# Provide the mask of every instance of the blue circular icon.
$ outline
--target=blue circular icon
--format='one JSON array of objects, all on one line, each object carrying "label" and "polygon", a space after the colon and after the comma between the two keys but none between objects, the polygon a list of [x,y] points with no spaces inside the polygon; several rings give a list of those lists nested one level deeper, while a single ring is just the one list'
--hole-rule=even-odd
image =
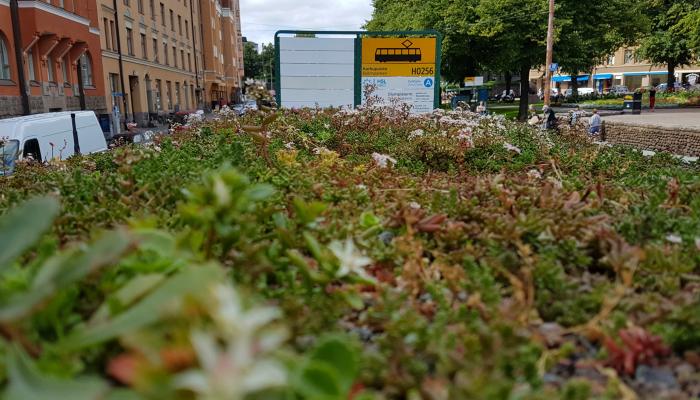
[{"label": "blue circular icon", "polygon": [[427,88],[429,88],[433,86],[433,80],[434,79],[428,78],[424,80],[424,86]]}]

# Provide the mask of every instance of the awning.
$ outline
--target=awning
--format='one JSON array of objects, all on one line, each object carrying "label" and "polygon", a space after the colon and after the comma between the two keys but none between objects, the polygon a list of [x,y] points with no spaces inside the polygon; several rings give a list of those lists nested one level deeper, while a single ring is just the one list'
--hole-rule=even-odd
[{"label": "awning", "polygon": [[657,75],[668,75],[668,71],[649,71],[645,72],[635,72],[623,73],[624,76],[638,76]]},{"label": "awning", "polygon": [[[570,82],[571,80],[571,76],[564,76],[558,75],[560,76],[554,76],[552,79],[553,82]],[[581,82],[585,82],[589,80],[589,76],[587,75],[577,76],[577,81]]]},{"label": "awning", "polygon": [[594,80],[604,80],[613,79],[613,74],[598,74],[594,75]]}]

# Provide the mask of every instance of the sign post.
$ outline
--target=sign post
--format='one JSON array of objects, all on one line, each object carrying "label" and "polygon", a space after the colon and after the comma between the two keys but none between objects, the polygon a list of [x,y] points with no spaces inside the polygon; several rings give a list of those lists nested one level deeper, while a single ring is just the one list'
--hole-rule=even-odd
[{"label": "sign post", "polygon": [[362,102],[366,102],[364,90],[369,84],[374,87],[373,95],[387,103],[395,101],[413,106],[411,112],[419,114],[432,112],[436,105],[436,87],[438,83],[437,74],[437,37],[415,38],[364,37],[362,41],[362,51],[361,58],[362,66],[361,85],[363,89]]},{"label": "sign post", "polygon": [[275,36],[276,58],[277,66],[276,93],[278,106],[285,108],[357,106],[366,102],[365,89],[370,86],[374,89],[371,95],[384,103],[404,103],[410,106],[412,113],[428,113],[440,106],[440,55],[441,37],[436,31],[379,32],[359,31],[278,31]]}]

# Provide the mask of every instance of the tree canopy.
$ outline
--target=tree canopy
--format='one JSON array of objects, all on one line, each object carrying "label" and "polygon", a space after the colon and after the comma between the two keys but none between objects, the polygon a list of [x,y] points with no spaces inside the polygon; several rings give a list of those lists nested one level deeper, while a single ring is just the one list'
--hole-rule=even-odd
[{"label": "tree canopy", "polygon": [[675,80],[674,72],[677,67],[690,64],[694,59],[693,46],[696,45],[691,34],[694,30],[693,23],[698,24],[697,20],[692,21],[692,16],[697,16],[700,5],[700,0],[645,0],[642,9],[650,24],[649,34],[641,40],[638,55],[642,58],[658,65],[667,65],[668,71],[668,88],[673,91]]},{"label": "tree canopy", "polygon": [[[529,71],[542,65],[545,61],[548,2],[541,0],[407,0],[374,0],[374,13],[367,25],[367,29],[382,30],[435,29],[443,34],[443,75],[449,80],[460,80],[465,76],[480,72],[506,73],[517,72],[521,75],[521,94],[520,115],[523,119],[527,113],[529,85]],[[558,0],[556,24],[555,60],[568,72],[575,73],[591,71],[602,60],[621,46],[633,42],[646,24],[637,11],[636,5],[624,0]]]}]

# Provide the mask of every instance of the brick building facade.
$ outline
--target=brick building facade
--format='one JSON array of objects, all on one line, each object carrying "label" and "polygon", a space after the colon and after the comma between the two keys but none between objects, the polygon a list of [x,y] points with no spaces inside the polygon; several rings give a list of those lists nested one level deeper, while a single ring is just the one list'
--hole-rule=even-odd
[{"label": "brick building facade", "polygon": [[[100,47],[100,32],[97,23],[97,10],[95,0],[18,1],[18,10],[20,25],[20,38],[14,35],[9,0],[0,0],[0,118],[15,115],[56,111],[80,110],[82,98],[84,108],[94,110],[99,113],[106,112],[105,96]],[[26,84],[25,89],[29,98],[29,110],[24,110],[22,103],[22,90],[19,80],[19,67],[24,69]],[[15,47],[21,48],[22,63],[18,65]]]},{"label": "brick building facade", "polygon": [[[243,51],[238,0],[51,0],[37,1],[19,0],[22,53],[31,113],[81,109],[81,88],[83,89],[85,108],[95,110],[98,114],[109,113],[116,107],[120,112],[122,121],[133,121],[144,127],[172,112],[217,107],[240,99],[243,73]],[[0,0],[0,118],[27,113],[23,108],[15,52],[15,43],[9,0]],[[80,74],[84,85],[78,85]]]}]

